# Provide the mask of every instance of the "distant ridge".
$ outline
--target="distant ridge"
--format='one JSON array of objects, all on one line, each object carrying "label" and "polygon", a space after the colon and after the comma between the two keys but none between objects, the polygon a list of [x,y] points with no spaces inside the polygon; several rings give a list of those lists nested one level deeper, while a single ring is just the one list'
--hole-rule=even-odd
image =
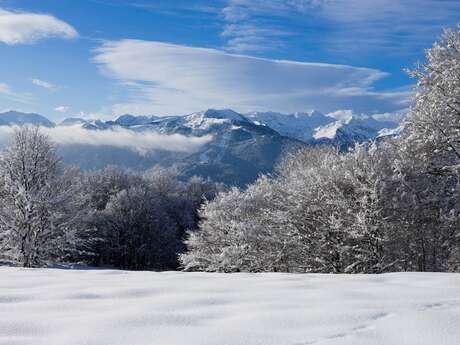
[{"label": "distant ridge", "polygon": [[0,113],[0,125],[16,125],[31,124],[38,125],[50,128],[55,127],[54,123],[43,116],[38,114],[32,113],[25,113],[14,111],[9,111],[4,113]]},{"label": "distant ridge", "polygon": [[212,140],[200,147],[198,152],[153,151],[141,153],[128,149],[108,145],[72,144],[62,145],[58,148],[66,164],[79,166],[86,170],[100,169],[110,165],[114,165],[137,170],[144,170],[157,166],[173,168],[185,179],[195,175],[232,185],[245,185],[252,182],[262,173],[270,173],[287,152],[309,145],[329,144],[346,149],[355,142],[363,141],[394,133],[399,124],[387,121],[378,121],[370,117],[351,117],[344,120],[339,120],[316,111],[302,113],[284,114],[273,112],[257,112],[241,114],[230,109],[210,109],[186,115],[162,117],[158,116],[138,116],[125,114],[112,121],[88,120],[76,117],[69,118],[56,125],[40,114],[29,114],[11,111],[0,115],[0,125],[19,125],[28,123],[56,129],[75,126],[90,130],[107,130],[121,128],[139,133],[153,132],[165,135],[173,135],[177,134],[194,137],[211,136]]}]

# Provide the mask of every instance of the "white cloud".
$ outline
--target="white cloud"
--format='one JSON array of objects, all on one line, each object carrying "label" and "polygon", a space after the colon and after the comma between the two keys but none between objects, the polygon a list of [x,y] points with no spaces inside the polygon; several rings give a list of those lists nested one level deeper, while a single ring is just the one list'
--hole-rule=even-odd
[{"label": "white cloud", "polygon": [[69,39],[78,37],[78,32],[70,25],[63,21],[58,19],[51,15],[22,12],[8,11],[0,8],[0,42],[10,45],[23,44],[28,44],[33,43],[39,40],[51,37],[59,37]]},{"label": "white cloud", "polygon": [[52,91],[57,89],[57,86],[49,82],[34,78],[31,79],[32,84]]},{"label": "white cloud", "polygon": [[392,111],[401,108],[400,102],[408,95],[397,92],[379,92],[373,89],[373,83],[388,75],[384,72],[374,69],[340,65],[265,59],[231,54],[218,50],[183,46],[150,41],[130,40],[107,42],[97,49],[94,60],[105,74],[120,81],[130,92],[131,98],[129,102],[114,105],[115,113],[138,113],[163,115],[172,114],[182,114],[207,108],[232,108],[238,111],[267,110],[286,112],[313,109],[328,112],[338,109],[352,109],[357,112],[370,113]]},{"label": "white cloud", "polygon": [[236,23],[231,22],[231,23],[224,26],[224,31],[220,34],[223,38],[227,39],[227,43],[225,47],[226,50],[234,53],[249,52],[253,51],[258,52],[266,50],[274,50],[284,46],[282,39],[291,35],[291,33],[275,27],[263,27],[255,23],[245,23],[247,22],[240,23],[236,22]]},{"label": "white cloud", "polygon": [[410,110],[411,109],[408,108],[404,109],[399,110],[401,111],[383,113],[379,114],[374,114],[372,117],[377,120],[382,121],[387,121],[400,122],[404,120],[407,116],[407,113],[408,115]]},{"label": "white cloud", "polygon": [[70,108],[67,106],[59,106],[54,109],[54,110],[58,112],[64,113],[68,112]]},{"label": "white cloud", "polygon": [[[129,149],[142,154],[156,150],[163,150],[177,152],[195,152],[203,145],[212,140],[212,136],[194,137],[189,137],[177,134],[169,135],[160,134],[152,131],[138,132],[122,128],[116,128],[112,130],[88,130],[78,126],[58,127],[52,128],[41,128],[41,131],[50,137],[56,144],[61,145],[81,144],[99,146],[111,146],[121,148]],[[15,127],[4,126],[0,126],[0,143],[5,144],[13,132]]]},{"label": "white cloud", "polygon": [[318,0],[318,16],[334,23],[336,29],[330,36],[326,38],[324,44],[330,45],[332,50],[354,54],[363,49],[385,51],[392,54],[402,54],[409,55],[421,52],[433,42],[440,34],[443,28],[447,26],[457,25],[460,14],[460,2],[456,0],[375,0],[371,1],[365,0]]},{"label": "white cloud", "polygon": [[388,121],[395,122],[399,123],[406,117],[409,112],[409,108],[405,108],[392,112],[381,113],[369,115],[361,113],[361,114],[354,113],[352,110],[347,109],[337,110],[333,112],[326,114],[326,115],[342,122],[348,122],[352,119],[357,119],[362,118],[360,119],[372,118],[379,121]]},{"label": "white cloud", "polygon": [[292,34],[286,27],[281,27],[263,19],[263,15],[269,14],[284,15],[288,15],[291,5],[287,1],[273,0],[229,0],[221,13],[225,23],[221,36],[227,40],[225,48],[228,51],[237,53],[246,52],[258,52],[266,50],[274,50],[284,46],[281,39]]},{"label": "white cloud", "polygon": [[0,93],[5,94],[10,94],[12,93],[11,89],[8,84],[4,83],[0,83]]},{"label": "white cloud", "polygon": [[[283,38],[286,34],[297,35],[295,42],[304,41],[312,32],[315,36],[313,41],[322,43],[318,49],[344,54],[362,53],[364,46],[366,51],[379,50],[409,54],[419,51],[428,45],[437,37],[444,26],[456,25],[460,14],[460,2],[456,0],[334,0],[227,0],[221,14],[224,21],[224,33],[228,31],[228,27],[232,27],[232,34],[222,35],[228,39],[225,49],[238,52],[257,51],[282,47]],[[245,45],[239,42],[253,42]]]},{"label": "white cloud", "polygon": [[[114,114],[112,113],[112,109],[103,107],[100,111],[94,112],[80,111],[75,113],[76,117],[84,119],[90,121],[94,121],[98,120],[109,121],[114,119]],[[133,114],[137,114],[137,112],[135,113],[131,113]]]},{"label": "white cloud", "polygon": [[0,82],[0,96],[2,96],[11,101],[23,104],[29,104],[33,103],[33,98],[30,94],[20,93],[13,90],[8,84]]}]

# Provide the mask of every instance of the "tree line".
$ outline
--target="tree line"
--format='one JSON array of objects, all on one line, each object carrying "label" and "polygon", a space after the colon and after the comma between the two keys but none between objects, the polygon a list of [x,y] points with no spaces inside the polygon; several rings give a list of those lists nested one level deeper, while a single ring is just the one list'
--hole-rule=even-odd
[{"label": "tree line", "polygon": [[82,172],[77,168],[64,166],[56,153],[56,148],[46,135],[42,134],[38,127],[23,126],[15,131],[12,144],[0,154],[0,261],[31,267],[64,262],[82,262],[100,266],[127,269],[176,269],[178,265],[177,254],[185,250],[183,241],[186,230],[197,228],[198,216],[197,211],[204,200],[213,198],[222,186],[196,177],[182,183],[172,171],[155,169],[142,174],[113,167],[94,172]]}]

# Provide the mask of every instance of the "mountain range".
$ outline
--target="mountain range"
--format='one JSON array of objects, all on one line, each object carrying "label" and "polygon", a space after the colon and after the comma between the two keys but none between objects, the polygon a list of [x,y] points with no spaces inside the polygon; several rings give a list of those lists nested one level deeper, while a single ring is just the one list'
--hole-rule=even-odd
[{"label": "mountain range", "polygon": [[87,170],[99,169],[111,164],[138,170],[146,170],[156,166],[174,168],[183,179],[196,175],[228,184],[243,186],[255,180],[259,174],[271,172],[279,161],[284,157],[286,152],[310,145],[329,144],[345,149],[355,142],[361,142],[394,132],[399,123],[387,121],[379,121],[371,117],[351,117],[345,120],[339,120],[316,111],[304,113],[284,114],[273,112],[256,112],[241,114],[231,110],[209,110],[182,116],[145,116],[123,115],[112,121],[90,120],[75,117],[66,119],[59,124],[55,124],[44,116],[37,114],[30,114],[12,111],[0,114],[0,126],[31,124],[58,129],[69,127],[97,131],[108,131],[122,128],[134,133],[157,133],[161,135],[181,135],[187,137],[208,137],[212,138],[194,151],[178,151],[162,149],[139,152],[126,147],[115,146],[110,144],[76,143],[59,145],[58,149],[65,163],[78,166]]}]

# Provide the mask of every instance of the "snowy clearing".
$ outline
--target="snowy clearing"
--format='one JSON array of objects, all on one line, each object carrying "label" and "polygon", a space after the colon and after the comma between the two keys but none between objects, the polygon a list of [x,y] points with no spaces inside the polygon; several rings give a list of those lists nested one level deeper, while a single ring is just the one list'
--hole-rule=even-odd
[{"label": "snowy clearing", "polygon": [[28,344],[41,345],[148,345],[240,345],[291,345],[324,344],[375,345],[380,344],[409,345],[457,345],[460,340],[460,274],[420,273],[402,273],[379,275],[216,274],[169,272],[162,273],[103,270],[72,270],[0,268],[0,345]]}]

